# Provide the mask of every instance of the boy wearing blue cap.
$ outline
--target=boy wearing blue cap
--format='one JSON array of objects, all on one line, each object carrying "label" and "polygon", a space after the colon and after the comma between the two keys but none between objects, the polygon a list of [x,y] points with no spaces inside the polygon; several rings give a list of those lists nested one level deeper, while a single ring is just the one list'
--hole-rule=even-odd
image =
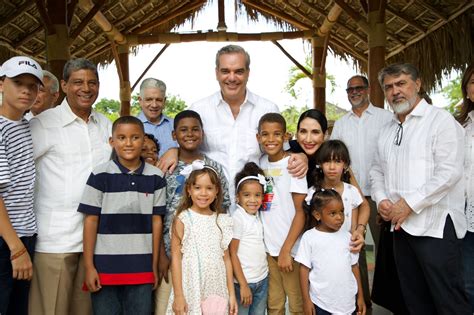
[{"label": "boy wearing blue cap", "polygon": [[40,65],[29,57],[17,56],[5,61],[0,69],[0,91],[2,95],[2,105],[0,109],[0,314],[27,314],[28,306],[28,293],[31,279],[33,274],[32,261],[37,232],[36,221],[33,209],[33,200],[35,176],[32,141],[28,121],[23,118],[24,112],[31,108],[37,96],[39,87],[42,83],[43,74]]}]

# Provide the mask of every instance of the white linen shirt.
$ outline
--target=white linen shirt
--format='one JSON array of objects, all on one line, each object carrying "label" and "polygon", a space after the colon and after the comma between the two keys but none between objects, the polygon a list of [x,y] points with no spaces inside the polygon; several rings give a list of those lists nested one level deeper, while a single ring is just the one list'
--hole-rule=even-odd
[{"label": "white linen shirt", "polygon": [[465,163],[464,168],[465,166],[466,192],[466,207],[465,211],[467,219],[467,230],[470,232],[474,232],[474,162],[474,111],[470,111],[468,115],[467,121],[465,125]]},{"label": "white linen shirt", "polygon": [[83,214],[77,211],[87,179],[95,166],[110,160],[111,147],[108,143],[111,130],[111,122],[104,116],[96,112],[92,112],[87,123],[73,113],[65,98],[61,105],[35,116],[30,122],[31,131],[33,140],[33,151],[36,167],[35,209],[38,223],[38,236],[36,246],[36,251],[46,253],[59,253],[82,252],[83,224]]},{"label": "white linen shirt", "polygon": [[[199,113],[203,122],[204,132],[204,140],[201,149],[208,156],[222,165],[225,173],[229,182],[233,184],[236,173],[240,171],[247,162],[254,162],[258,164],[258,160],[262,153],[256,138],[258,127],[258,122],[263,115],[270,112],[279,112],[277,105],[247,90],[246,93],[246,98],[240,108],[239,114],[234,118],[229,105],[223,99],[220,91],[193,104],[190,109]],[[234,185],[230,185],[229,193],[233,202],[234,199]]]},{"label": "white linen shirt", "polygon": [[331,139],[337,139],[343,141],[348,148],[351,160],[351,168],[358,183],[364,195],[369,197],[370,193],[370,184],[369,173],[372,166],[378,138],[382,127],[392,119],[393,114],[387,110],[379,108],[369,104],[368,108],[364,111],[360,117],[355,114],[352,110],[335,122],[331,136]]},{"label": "white linen shirt", "polygon": [[429,105],[424,99],[407,116],[403,124],[401,145],[393,143],[400,123],[395,114],[392,120],[381,130],[376,153],[374,164],[370,172],[372,187],[372,197],[378,205],[382,200],[387,199],[394,203],[403,197],[413,211],[401,225],[406,232],[415,236],[426,236],[438,238],[443,238],[443,232],[446,219],[449,214],[453,222],[458,239],[464,237],[466,230],[466,219],[464,213],[464,181],[462,177],[464,154],[464,133],[463,129],[446,110]]}]

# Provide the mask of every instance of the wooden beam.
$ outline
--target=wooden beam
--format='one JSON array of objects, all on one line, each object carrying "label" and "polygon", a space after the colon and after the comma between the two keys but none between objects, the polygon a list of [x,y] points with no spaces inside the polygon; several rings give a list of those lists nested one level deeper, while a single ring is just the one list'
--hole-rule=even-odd
[{"label": "wooden beam", "polygon": [[138,28],[133,30],[132,34],[142,34],[165,23],[169,22],[169,21],[189,12],[191,12],[203,5],[205,1],[201,0],[195,0],[176,10],[167,14],[161,16],[143,25]]},{"label": "wooden beam", "polygon": [[150,63],[138,78],[133,85],[131,89],[131,91],[133,91],[140,81],[145,75],[157,60],[164,52],[169,46],[171,44],[165,44],[155,57],[153,59]]},{"label": "wooden beam", "polygon": [[278,32],[256,33],[245,33],[223,32],[213,32],[191,33],[182,34],[178,33],[162,33],[150,35],[127,35],[127,41],[132,45],[152,44],[161,43],[161,44],[172,43],[193,42],[197,41],[220,42],[225,42],[229,41],[233,42],[242,41],[267,41],[289,39],[304,38],[308,39],[315,35],[313,31],[294,31],[292,32]]},{"label": "wooden beam", "polygon": [[329,34],[330,34],[331,29],[336,22],[340,15],[342,11],[342,9],[339,5],[335,4],[333,6],[328,13],[323,22],[323,23],[317,32],[318,36],[325,37]]},{"label": "wooden beam", "polygon": [[444,21],[441,21],[430,28],[424,33],[416,35],[406,42],[406,44],[402,45],[396,49],[392,50],[393,51],[386,55],[386,60],[396,55],[410,46],[416,43],[438,29],[456,18],[473,7],[474,7],[474,2],[468,0],[458,6],[458,10],[448,17],[448,19]]},{"label": "wooden beam", "polygon": [[35,1],[37,8],[39,14],[43,25],[45,29],[47,34],[52,35],[50,34],[55,34],[55,30],[52,23],[47,11],[43,0],[35,0]]},{"label": "wooden beam", "polygon": [[323,65],[325,63],[323,59],[327,55],[324,53],[325,43],[326,39],[322,37],[313,37],[311,41],[312,47],[312,67],[313,103],[313,108],[317,109],[324,113],[325,113],[326,109],[326,95],[325,91],[326,87],[326,74]]},{"label": "wooden beam", "polygon": [[67,5],[66,8],[66,23],[69,27],[71,25],[72,19],[74,15],[74,12],[78,2],[78,0],[69,0]]},{"label": "wooden beam", "polygon": [[38,32],[43,30],[43,26],[42,25],[38,25],[35,29],[31,31],[25,36],[17,41],[13,44],[16,49],[21,48],[19,47],[26,43],[37,35]]},{"label": "wooden beam", "polygon": [[26,1],[26,2],[17,8],[15,10],[12,14],[2,19],[2,23],[0,25],[0,30],[4,28],[4,27],[8,25],[14,20],[22,14],[23,12],[28,10],[33,6],[34,2],[28,1]]},{"label": "wooden beam", "polygon": [[295,19],[290,15],[283,13],[268,7],[265,5],[259,3],[255,3],[249,0],[241,0],[242,2],[243,3],[255,9],[256,9],[280,19],[302,30],[308,30],[312,28],[317,26],[313,24],[310,26]]},{"label": "wooden beam", "polygon": [[368,7],[367,0],[359,0],[359,3],[362,9],[365,13],[366,15],[368,12]]},{"label": "wooden beam", "polygon": [[331,38],[330,44],[333,44],[341,48],[341,49],[346,51],[356,59],[362,60],[363,62],[368,63],[368,61],[367,56],[365,56],[361,54],[348,45],[344,39],[341,39],[337,37],[338,36],[333,34]]},{"label": "wooden beam", "polygon": [[368,24],[366,21],[365,17],[362,16],[356,11],[342,0],[334,0],[334,2],[340,6],[351,18],[351,19],[355,21],[361,29],[367,34],[368,34],[369,30],[370,29]]},{"label": "wooden beam", "polygon": [[380,11],[386,9],[386,0],[368,0],[368,21],[371,28],[368,37],[369,55],[368,62],[368,75],[371,103],[378,107],[383,108],[384,106],[384,94],[378,82],[378,72],[385,66],[386,40],[386,32],[385,13]]},{"label": "wooden beam", "polygon": [[70,39],[72,43],[93,18],[98,11],[102,8],[105,2],[105,0],[99,0],[94,6],[87,14],[82,20],[80,24],[77,26],[75,30],[70,33]]},{"label": "wooden beam", "polygon": [[[277,1],[283,6],[281,10],[284,11],[290,11],[300,19],[302,20],[300,21],[310,21],[311,25],[311,28],[316,29],[319,27],[318,25],[314,24],[314,23],[310,18],[309,20],[308,15],[301,12],[296,8],[288,3],[287,1],[281,2],[283,1]],[[326,15],[325,13],[324,16]]]},{"label": "wooden beam", "polygon": [[297,67],[310,79],[312,79],[312,73],[310,72],[293,57],[275,40],[273,40],[272,43],[278,47],[283,53],[288,58],[294,63],[296,67]]},{"label": "wooden beam", "polygon": [[421,26],[412,19],[407,16],[405,16],[402,12],[398,12],[394,10],[389,7],[387,7],[387,11],[392,14],[396,16],[400,19],[407,23],[418,30],[419,31],[423,33],[424,33],[428,30]]},{"label": "wooden beam", "polygon": [[115,61],[118,74],[120,83],[121,82],[123,82],[124,78],[122,71],[121,62],[119,56],[119,55],[116,44],[114,40],[110,40],[110,45],[113,56]]},{"label": "wooden beam", "polygon": [[439,9],[436,8],[427,3],[423,0],[418,0],[417,3],[418,4],[424,7],[430,11],[430,13],[436,16],[444,21],[447,21],[448,19],[449,18],[439,12]]},{"label": "wooden beam", "polygon": [[225,0],[218,0],[218,21],[217,30],[220,31],[226,31],[227,29],[227,27],[225,21]]}]

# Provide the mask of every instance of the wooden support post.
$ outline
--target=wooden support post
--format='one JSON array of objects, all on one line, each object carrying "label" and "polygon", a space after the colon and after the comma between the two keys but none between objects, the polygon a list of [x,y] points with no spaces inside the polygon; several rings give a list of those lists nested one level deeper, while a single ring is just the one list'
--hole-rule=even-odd
[{"label": "wooden support post", "polygon": [[314,96],[313,101],[313,107],[325,113],[326,95],[325,96],[326,82],[326,75],[325,70],[321,72],[321,66],[325,63],[323,59],[326,54],[324,53],[325,47],[325,37],[312,37],[312,47],[313,69],[312,74]]},{"label": "wooden support post", "polygon": [[121,45],[117,47],[119,63],[118,61],[117,63],[120,67],[121,79],[120,86],[120,99],[121,103],[120,112],[120,116],[130,115],[131,99],[131,86],[129,76],[129,45]]},{"label": "wooden support post", "polygon": [[[62,74],[65,63],[70,59],[69,27],[66,23],[66,16],[67,12],[66,7],[66,2],[61,0],[51,0],[47,2],[47,7],[44,7],[44,3],[40,1],[36,1],[39,10],[43,11],[43,24],[45,24],[46,44],[46,54],[47,64],[46,68],[56,76],[59,80],[63,79]],[[60,88],[60,94],[56,103],[56,105],[61,103],[65,95]]]},{"label": "wooden support post", "polygon": [[225,21],[225,0],[219,0],[218,3],[218,23],[217,30],[220,31],[226,31],[227,29],[227,27]]},{"label": "wooden support post", "polygon": [[383,108],[384,106],[384,95],[382,90],[378,81],[378,73],[385,65],[385,53],[386,35],[385,14],[386,0],[368,0],[368,21],[370,26],[370,30],[368,34],[369,55],[368,70],[368,78],[370,86],[370,100],[373,105]]}]

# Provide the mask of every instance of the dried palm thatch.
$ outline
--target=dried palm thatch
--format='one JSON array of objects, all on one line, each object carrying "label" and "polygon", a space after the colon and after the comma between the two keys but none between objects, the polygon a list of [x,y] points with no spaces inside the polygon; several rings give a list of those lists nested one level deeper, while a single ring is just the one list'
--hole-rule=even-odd
[{"label": "dried palm thatch", "polygon": [[[387,0],[385,17],[386,25],[386,63],[401,61],[412,62],[421,69],[426,88],[430,90],[437,85],[442,74],[454,69],[462,69],[468,64],[473,62],[473,28],[474,4],[472,0]],[[89,10],[83,5],[91,0],[50,0],[46,1],[10,0],[0,0],[0,62],[16,54],[28,54],[43,63],[47,63],[46,26],[38,4],[65,3],[68,9],[63,20],[68,20],[68,33],[74,37],[69,39],[71,57],[86,57],[105,66],[112,61],[111,39],[97,23],[94,19],[88,20]],[[235,16],[244,16],[253,21],[264,20],[278,27],[281,32],[303,30],[316,31],[321,26],[336,3],[345,7],[330,31],[329,47],[339,58],[353,60],[362,72],[367,70],[369,46],[367,32],[368,4],[371,0],[226,0],[235,2]],[[126,39],[128,35],[168,33],[187,22],[193,22],[197,15],[212,1],[200,0],[93,0],[99,11]],[[61,12],[52,11],[57,20],[61,20]],[[138,46],[131,45],[130,49],[131,53],[137,53]]]}]

